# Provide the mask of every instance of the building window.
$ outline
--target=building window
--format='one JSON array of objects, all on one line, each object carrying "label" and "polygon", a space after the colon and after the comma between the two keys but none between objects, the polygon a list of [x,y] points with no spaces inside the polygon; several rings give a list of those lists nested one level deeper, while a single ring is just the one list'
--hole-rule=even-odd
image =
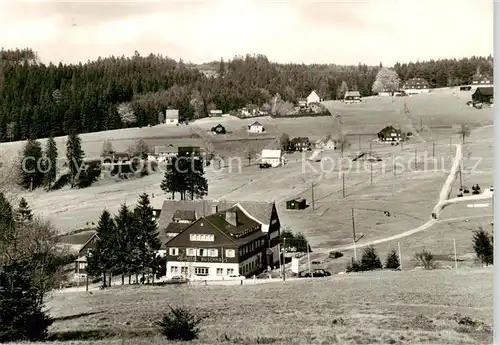
[{"label": "building window", "polygon": [[177,248],[169,248],[169,255],[174,256],[180,255],[179,254],[179,249]]},{"label": "building window", "polygon": [[212,257],[218,257],[218,250],[216,249],[209,249],[208,253],[209,255],[207,256]]},{"label": "building window", "polygon": [[233,275],[234,273],[234,269],[232,268],[228,268],[227,271],[227,275]]},{"label": "building window", "polygon": [[226,249],[226,254],[225,256],[229,258],[234,258],[235,256],[235,250],[233,249]]},{"label": "building window", "polygon": [[181,268],[181,274],[187,275],[188,273],[188,267],[184,266],[182,267]]},{"label": "building window", "polygon": [[79,269],[86,269],[87,265],[85,262],[79,262],[79,266],[78,264]]},{"label": "building window", "polygon": [[225,269],[221,268],[217,268],[217,275],[219,276],[223,275],[223,270]]},{"label": "building window", "polygon": [[171,274],[177,274],[178,272],[178,267],[176,266],[171,266]]},{"label": "building window", "polygon": [[212,234],[190,234],[190,241],[202,241],[213,242],[215,238],[213,237],[216,237]]},{"label": "building window", "polygon": [[195,275],[205,276],[209,274],[209,268],[207,267],[195,267]]},{"label": "building window", "polygon": [[186,253],[187,256],[195,256],[196,254],[196,252],[194,248],[187,248]]}]

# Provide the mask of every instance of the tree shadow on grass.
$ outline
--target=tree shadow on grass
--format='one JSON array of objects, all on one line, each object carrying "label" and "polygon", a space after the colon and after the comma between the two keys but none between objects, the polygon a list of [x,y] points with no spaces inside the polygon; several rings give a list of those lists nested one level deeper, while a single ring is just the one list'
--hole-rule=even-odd
[{"label": "tree shadow on grass", "polygon": [[59,317],[53,318],[54,321],[64,321],[77,319],[83,317],[94,315],[102,313],[102,311],[98,311],[100,312],[90,312],[77,314]]}]

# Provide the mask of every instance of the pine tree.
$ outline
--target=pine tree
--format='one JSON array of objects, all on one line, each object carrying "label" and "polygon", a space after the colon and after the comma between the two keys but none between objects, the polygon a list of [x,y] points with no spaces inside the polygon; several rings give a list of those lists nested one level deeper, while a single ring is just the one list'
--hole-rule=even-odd
[{"label": "pine tree", "polygon": [[170,161],[167,163],[163,181],[161,183],[160,188],[166,193],[172,193],[172,199],[175,199],[175,194],[180,192],[182,200],[183,196],[182,192],[185,188],[185,182],[183,176],[180,172],[179,165],[182,165],[181,161],[176,157],[172,157]]},{"label": "pine tree", "polygon": [[11,204],[5,197],[3,193],[0,192],[0,260],[3,254],[5,255],[11,242],[15,237],[15,214]]},{"label": "pine tree", "polygon": [[383,268],[379,257],[374,247],[372,246],[371,246],[364,248],[360,264],[363,271],[369,271]]},{"label": "pine tree", "polygon": [[102,148],[101,157],[109,157],[114,153],[114,149],[112,144],[110,140],[106,139],[103,143]]},{"label": "pine tree", "polygon": [[22,197],[20,200],[18,208],[17,207],[15,216],[16,220],[16,223],[19,225],[27,224],[33,220],[33,217],[32,212],[26,200]]},{"label": "pine tree", "polygon": [[141,267],[140,260],[141,248],[141,237],[138,233],[137,223],[133,214],[125,204],[122,204],[118,214],[115,219],[117,238],[115,255],[117,271],[122,275],[122,286],[124,283],[124,278],[125,274],[137,273]]},{"label": "pine tree", "polygon": [[2,265],[0,273],[0,343],[29,340],[32,341],[40,341],[45,339],[48,334],[48,329],[53,321],[46,313],[43,309],[43,303],[39,301],[38,294],[33,280],[31,260],[16,261]]},{"label": "pine tree", "polygon": [[46,145],[45,154],[45,164],[47,165],[44,170],[45,172],[44,182],[48,190],[50,190],[53,183],[55,182],[57,174],[57,159],[58,155],[57,146],[55,141],[53,137],[49,137]]},{"label": "pine tree", "polygon": [[42,171],[43,167],[42,162],[42,149],[40,143],[36,140],[32,139],[28,139],[21,154],[21,159],[20,163],[19,168],[20,179],[19,184],[23,187],[27,189],[34,189],[43,184],[44,174]]},{"label": "pine tree", "polygon": [[88,270],[89,274],[96,277],[102,274],[103,278],[103,286],[106,287],[106,275],[111,276],[116,266],[118,266],[116,251],[118,243],[118,237],[116,225],[110,213],[106,210],[104,210],[99,219],[96,231],[97,238],[95,247],[89,251],[88,259]]},{"label": "pine tree", "polygon": [[[203,159],[195,157],[190,157],[184,161],[184,166],[180,173],[184,175],[182,180],[184,180],[186,184],[184,192],[185,193],[187,192],[191,199],[202,199],[208,192],[208,185],[207,181],[204,176]],[[183,174],[182,171],[187,171]]]},{"label": "pine tree", "polygon": [[134,214],[136,219],[140,240],[140,254],[143,274],[147,268],[153,270],[154,266],[154,260],[156,256],[156,253],[160,248],[161,243],[158,237],[157,224],[153,218],[154,216],[154,212],[149,199],[148,195],[145,193],[140,195],[138,203],[134,210]]},{"label": "pine tree", "polygon": [[473,247],[477,257],[482,264],[488,265],[493,264],[493,236],[489,235],[483,228],[479,228],[479,230],[475,231],[473,237]]},{"label": "pine tree", "polygon": [[72,188],[76,186],[78,175],[83,166],[84,153],[81,147],[81,139],[76,132],[72,132],[68,137],[66,146],[67,150],[66,157],[68,161],[68,165],[70,170],[70,174],[71,186]]},{"label": "pine tree", "polygon": [[391,250],[388,255],[386,260],[385,267],[387,269],[399,269],[400,267],[400,263],[398,255],[396,251],[397,250]]}]

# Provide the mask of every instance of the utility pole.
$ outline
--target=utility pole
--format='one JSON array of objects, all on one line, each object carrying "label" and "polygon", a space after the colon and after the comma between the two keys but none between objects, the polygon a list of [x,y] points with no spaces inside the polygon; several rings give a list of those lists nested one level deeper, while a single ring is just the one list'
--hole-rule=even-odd
[{"label": "utility pole", "polygon": [[345,173],[343,173],[342,176],[342,188],[343,198],[345,198]]},{"label": "utility pole", "polygon": [[307,247],[307,252],[308,268],[308,272],[310,276],[311,273],[310,258],[309,243],[306,243]]},{"label": "utility pole", "polygon": [[456,241],[457,240],[453,239],[454,247],[454,256],[455,264],[455,268],[458,268],[457,254],[456,247]]},{"label": "utility pole", "polygon": [[420,132],[422,132],[423,128],[422,116],[421,118],[420,116]]},{"label": "utility pole", "polygon": [[433,157],[435,157],[435,141],[433,141]]},{"label": "utility pole", "polygon": [[369,156],[370,162],[370,186],[373,186],[373,170],[372,166],[373,166],[372,146],[372,142],[370,140],[370,149],[369,153],[370,157]]},{"label": "utility pole", "polygon": [[312,209],[315,210],[314,197],[314,183],[313,181],[311,186],[312,200]]},{"label": "utility pole", "polygon": [[401,251],[400,244],[398,241],[398,253],[400,265],[400,270],[402,271],[403,269],[402,260]]},{"label": "utility pole", "polygon": [[462,174],[462,170],[461,168],[462,162],[460,162],[459,169],[460,184],[460,188],[463,189]]},{"label": "utility pole", "polygon": [[396,176],[396,167],[394,153],[393,156],[393,176]]},{"label": "utility pole", "polygon": [[353,234],[353,239],[355,243],[356,241],[355,224],[354,215],[354,208],[352,208],[351,211],[352,224]]},{"label": "utility pole", "polygon": [[31,177],[30,180],[30,192],[34,191],[33,190],[33,177]]},{"label": "utility pole", "polygon": [[417,148],[415,148],[415,153],[414,162],[415,160],[414,164],[414,168],[416,171],[417,167]]},{"label": "utility pole", "polygon": [[285,282],[285,269],[286,259],[285,257],[286,251],[285,247],[286,249],[285,242],[286,244],[286,239],[284,236],[283,241],[283,254],[282,252],[283,257],[282,261],[283,263],[282,268],[283,282]]}]

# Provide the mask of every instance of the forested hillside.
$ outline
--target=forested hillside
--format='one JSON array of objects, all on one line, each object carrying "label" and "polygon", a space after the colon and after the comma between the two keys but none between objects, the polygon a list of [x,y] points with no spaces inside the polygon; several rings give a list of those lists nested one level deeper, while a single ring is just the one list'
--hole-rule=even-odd
[{"label": "forested hillside", "polygon": [[[325,99],[336,99],[346,89],[359,90],[362,96],[372,95],[372,86],[380,66],[367,66],[362,64],[351,66],[326,65],[282,64],[272,63],[263,55],[240,57],[231,60],[209,63],[220,75],[216,78],[205,77],[196,67],[158,55],[123,57],[110,57],[73,65],[45,65],[39,62],[36,53],[29,49],[12,51],[0,50],[0,141],[11,141],[62,135],[72,132],[81,133],[153,124],[157,123],[159,113],[170,107],[179,109],[182,121],[206,116],[210,109],[234,110],[249,103],[264,105],[278,92],[283,100],[295,102],[297,98],[306,97],[313,88]],[[403,81],[417,76],[428,79],[432,87],[454,86],[469,82],[479,67],[482,74],[492,75],[492,58],[474,58],[397,64],[393,67]]]}]

